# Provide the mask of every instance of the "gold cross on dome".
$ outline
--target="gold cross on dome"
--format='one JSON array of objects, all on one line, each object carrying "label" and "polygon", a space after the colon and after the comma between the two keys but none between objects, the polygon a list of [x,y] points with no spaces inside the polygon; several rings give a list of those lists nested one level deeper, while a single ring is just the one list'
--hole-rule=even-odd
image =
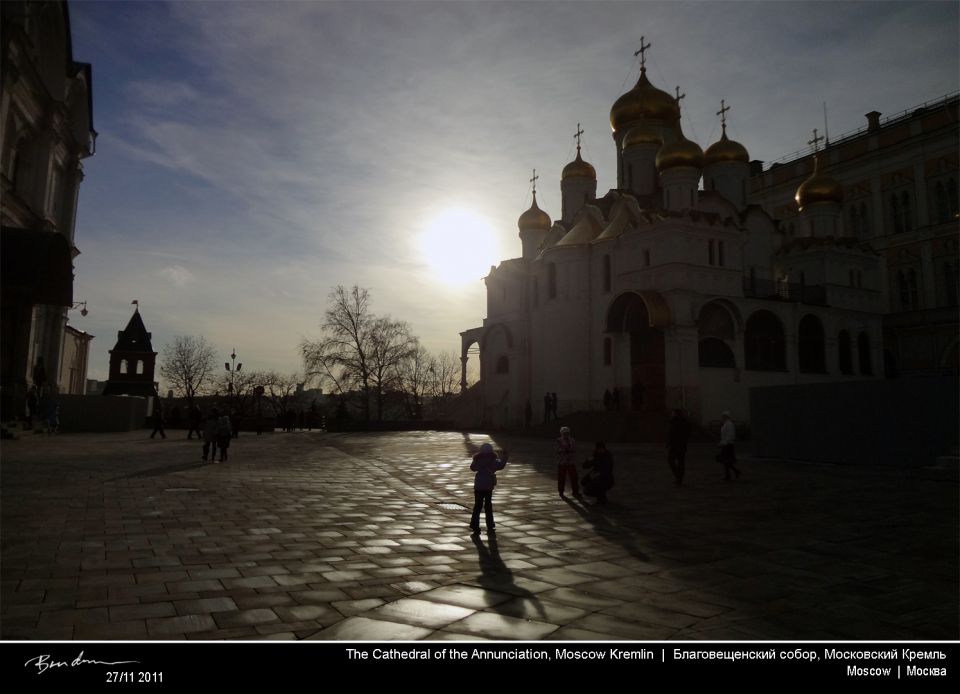
[{"label": "gold cross on dome", "polygon": [[635,51],[634,56],[635,58],[638,54],[641,59],[641,68],[645,70],[645,52],[650,48],[652,44],[648,43],[644,44],[645,37],[641,35],[641,46],[639,50]]},{"label": "gold cross on dome", "polygon": [[532,184],[533,190],[534,195],[536,191],[536,182],[539,178],[539,176],[537,176],[535,168],[533,170],[533,175],[529,182],[533,183]]},{"label": "gold cross on dome", "polygon": [[816,128],[813,131],[814,138],[806,144],[812,145],[814,149],[814,153],[818,151],[818,143],[824,140],[824,136],[818,136],[818,132]]},{"label": "gold cross on dome", "polygon": [[577,131],[574,137],[576,137],[578,150],[580,149],[581,141],[581,136],[585,131],[581,128],[581,124],[579,122],[577,125]]},{"label": "gold cross on dome", "polygon": [[721,120],[722,126],[725,130],[726,117],[726,113],[730,110],[730,107],[725,105],[725,100],[721,99],[721,107],[720,111],[718,111],[716,115],[721,115]]},{"label": "gold cross on dome", "polygon": [[680,87],[678,86],[677,85],[675,89],[676,93],[675,100],[678,105],[679,105],[680,100],[686,97],[685,93],[681,94],[680,91]]}]

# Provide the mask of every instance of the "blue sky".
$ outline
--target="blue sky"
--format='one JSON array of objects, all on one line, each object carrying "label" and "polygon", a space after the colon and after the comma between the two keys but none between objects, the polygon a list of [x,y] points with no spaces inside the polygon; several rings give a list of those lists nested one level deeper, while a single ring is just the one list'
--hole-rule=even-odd
[{"label": "blue sky", "polygon": [[[74,2],[70,4],[74,59],[92,63],[97,154],[86,161],[78,214],[75,299],[88,301],[89,316],[71,313],[71,324],[94,334],[90,377],[105,377],[109,351],[136,298],[157,350],[178,335],[203,335],[225,355],[235,347],[246,368],[299,370],[298,342],[316,334],[331,286],[358,284],[371,290],[374,310],[407,320],[430,350],[459,350],[459,332],[481,324],[486,305],[480,273],[459,287],[445,283],[426,264],[417,241],[434,215],[456,205],[488,219],[503,259],[521,254],[515,219],[529,206],[529,171],[537,167],[540,207],[558,216],[560,170],[574,156],[576,123],[584,125],[583,156],[597,168],[600,193],[615,185],[614,147],[608,122],[610,105],[637,80],[640,35],[652,43],[647,62],[649,79],[665,91],[681,86],[684,132],[705,148],[719,137],[719,100],[729,103],[728,134],[746,146],[752,158],[771,161],[805,147],[813,128],[823,128],[823,101],[827,101],[831,137],[862,126],[868,110],[893,114],[957,90],[960,24],[956,2],[464,2]],[[472,255],[470,239],[462,239],[463,254]]]}]

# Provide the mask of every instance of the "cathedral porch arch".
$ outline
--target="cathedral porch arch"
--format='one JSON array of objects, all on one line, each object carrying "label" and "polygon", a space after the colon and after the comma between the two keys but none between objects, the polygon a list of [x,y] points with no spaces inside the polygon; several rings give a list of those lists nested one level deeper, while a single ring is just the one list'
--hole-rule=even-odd
[{"label": "cathedral porch arch", "polygon": [[666,301],[659,293],[647,291],[628,291],[620,294],[610,303],[606,318],[606,332],[616,336],[613,358],[619,386],[628,388],[633,409],[659,411],[664,409],[666,389],[665,329],[673,323],[670,308]]}]

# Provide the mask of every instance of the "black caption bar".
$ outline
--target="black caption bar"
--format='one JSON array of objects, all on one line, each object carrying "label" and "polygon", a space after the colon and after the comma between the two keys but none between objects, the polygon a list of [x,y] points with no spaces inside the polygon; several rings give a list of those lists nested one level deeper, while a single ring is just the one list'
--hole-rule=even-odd
[{"label": "black caption bar", "polygon": [[538,677],[564,679],[584,673],[583,664],[602,664],[604,668],[588,670],[606,677],[615,670],[642,675],[645,681],[696,681],[715,676],[735,676],[738,683],[784,681],[795,683],[863,683],[915,688],[957,686],[958,642],[925,642],[533,642],[191,642],[7,642],[0,645],[0,659],[5,682],[36,688],[90,687],[97,691],[125,690],[158,691],[227,684],[249,687],[292,683],[303,680],[321,683],[333,676],[348,675],[389,682],[395,674],[428,676],[500,672],[505,668],[536,669]]}]

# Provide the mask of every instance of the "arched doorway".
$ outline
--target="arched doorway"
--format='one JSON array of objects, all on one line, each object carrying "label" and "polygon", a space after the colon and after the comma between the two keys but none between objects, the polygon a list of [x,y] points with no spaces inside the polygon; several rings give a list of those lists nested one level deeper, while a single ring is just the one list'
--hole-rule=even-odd
[{"label": "arched doorway", "polygon": [[663,411],[665,407],[665,350],[664,327],[669,324],[669,309],[664,300],[657,294],[649,292],[638,293],[631,292],[620,295],[612,304],[607,312],[607,333],[624,333],[629,339],[629,358],[630,390],[627,399],[633,409],[647,411]]}]

